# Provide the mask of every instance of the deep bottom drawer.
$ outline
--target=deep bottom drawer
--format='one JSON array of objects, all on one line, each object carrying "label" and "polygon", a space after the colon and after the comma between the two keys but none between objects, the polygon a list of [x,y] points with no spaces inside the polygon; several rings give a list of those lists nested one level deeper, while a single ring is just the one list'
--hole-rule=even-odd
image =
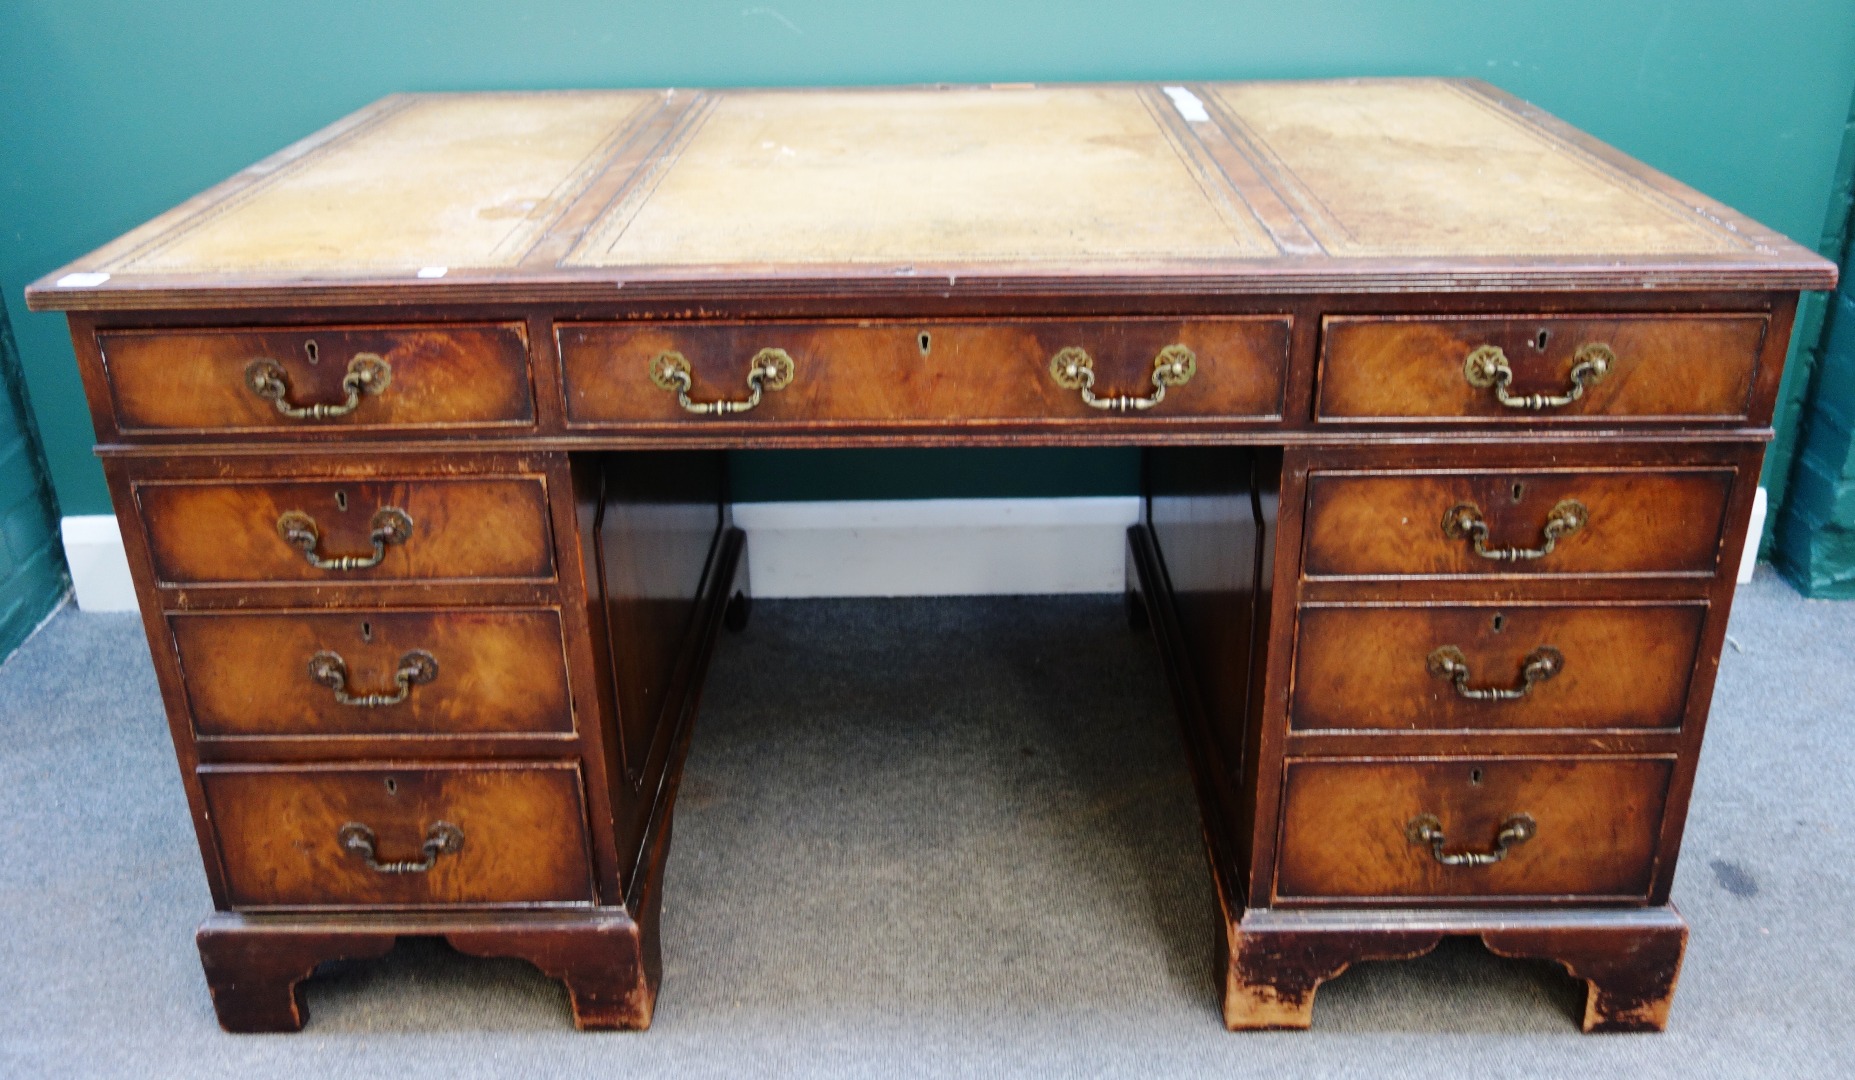
[{"label": "deep bottom drawer", "polygon": [[589,904],[593,899],[579,770],[571,762],[408,767],[361,765],[300,766],[206,765],[198,771],[218,845],[230,903],[236,909],[383,906]]},{"label": "deep bottom drawer", "polygon": [[[1509,758],[1399,760],[1336,759],[1290,761],[1286,775],[1275,892],[1281,900],[1471,898],[1644,899],[1653,879],[1664,806],[1674,764],[1673,757]],[[1505,857],[1489,861],[1505,846]]]}]

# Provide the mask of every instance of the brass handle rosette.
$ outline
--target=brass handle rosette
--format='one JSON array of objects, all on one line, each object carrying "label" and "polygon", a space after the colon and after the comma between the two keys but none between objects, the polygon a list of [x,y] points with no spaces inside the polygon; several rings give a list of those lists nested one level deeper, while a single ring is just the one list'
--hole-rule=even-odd
[{"label": "brass handle rosette", "polygon": [[1152,392],[1144,397],[1127,395],[1099,396],[1094,392],[1095,376],[1092,357],[1085,349],[1075,346],[1063,347],[1050,358],[1049,371],[1054,381],[1065,389],[1078,390],[1084,403],[1098,410],[1119,412],[1142,411],[1153,408],[1164,400],[1169,387],[1182,386],[1192,378],[1197,368],[1196,354],[1184,344],[1171,344],[1161,349],[1154,359],[1151,377]]}]

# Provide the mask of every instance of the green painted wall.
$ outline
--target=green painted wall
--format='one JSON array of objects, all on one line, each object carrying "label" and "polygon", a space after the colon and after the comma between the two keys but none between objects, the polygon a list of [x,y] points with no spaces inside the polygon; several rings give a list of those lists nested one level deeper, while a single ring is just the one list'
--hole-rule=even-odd
[{"label": "green painted wall", "polygon": [[[391,91],[550,87],[1129,79],[1209,79],[1421,74],[1476,75],[1521,95],[1791,236],[1814,244],[1820,235],[1855,73],[1855,10],[1847,0],[1517,3],[1510,0],[1074,0],[937,0],[795,0],[622,4],[572,0],[332,0],[271,4],[234,0],[4,0],[0,13],[0,287],[13,318],[55,486],[65,513],[100,513],[108,505],[62,319],[23,313],[23,285],[315,128]],[[879,487],[894,495],[1022,494],[1128,489],[1133,473],[1126,456],[963,454],[752,456],[737,465],[740,497],[833,497]]]},{"label": "green painted wall", "polygon": [[1855,598],[1855,275],[1855,115],[1855,104],[1852,100],[1836,187],[1822,246],[1825,254],[1840,259],[1842,274],[1839,290],[1828,302],[1826,331],[1814,346],[1800,355],[1795,383],[1806,389],[1796,396],[1803,410],[1794,426],[1796,451],[1789,480],[1789,495],[1776,519],[1772,559],[1803,592],[1818,597]]},{"label": "green painted wall", "polygon": [[0,661],[6,658],[63,596],[68,584],[56,534],[56,515],[24,393],[17,356],[5,311],[0,309]]}]

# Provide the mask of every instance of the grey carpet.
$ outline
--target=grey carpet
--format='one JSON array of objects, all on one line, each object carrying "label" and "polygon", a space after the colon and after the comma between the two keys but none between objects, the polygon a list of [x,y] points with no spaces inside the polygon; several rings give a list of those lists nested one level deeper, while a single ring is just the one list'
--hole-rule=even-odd
[{"label": "grey carpet", "polygon": [[210,906],[138,623],[133,618],[62,613],[0,671],[0,1075],[25,1077],[920,1076],[1849,1076],[1855,1048],[1855,914],[1851,914],[1855,605],[1810,604],[1766,573],[1738,599],[1675,893],[1694,935],[1666,1035],[1585,1037],[1576,1032],[1579,987],[1551,965],[1502,961],[1465,942],[1413,963],[1363,965],[1320,990],[1313,1033],[1229,1035],[1219,1025],[1211,981],[1212,903],[1184,768],[1153,646],[1123,627],[1118,597],[760,603],[747,633],[726,638],[715,662],[679,806],[664,908],[665,980],[654,1029],[646,1035],[573,1033],[562,990],[520,962],[468,960],[429,942],[405,942],[385,960],[342,965],[309,984],[310,1026],[298,1036],[228,1037],[216,1029],[190,932]]}]

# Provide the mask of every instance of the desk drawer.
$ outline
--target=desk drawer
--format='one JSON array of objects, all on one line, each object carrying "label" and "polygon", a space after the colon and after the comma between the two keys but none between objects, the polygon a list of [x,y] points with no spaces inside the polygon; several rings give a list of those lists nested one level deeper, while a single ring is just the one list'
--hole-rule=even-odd
[{"label": "desk drawer", "polygon": [[1577,728],[1680,728],[1708,607],[1699,601],[1686,603],[1403,605],[1312,606],[1300,611],[1291,717],[1296,729],[1431,730]]},{"label": "desk drawer", "polygon": [[196,733],[202,737],[531,734],[571,734],[573,726],[560,617],[553,609],[219,612],[168,615]]},{"label": "desk drawer", "polygon": [[[119,430],[125,433],[302,431],[335,428],[419,429],[532,424],[534,417],[526,332],[521,322],[425,326],[357,326],[227,329],[104,330],[97,334]],[[290,416],[279,410],[278,403],[297,409],[331,406],[338,414]],[[350,384],[356,388],[352,409],[347,409]]]},{"label": "desk drawer", "polygon": [[[1329,317],[1323,323],[1317,416],[1329,420],[1427,420],[1470,419],[1523,424],[1619,418],[1736,420],[1747,418],[1755,372],[1769,322],[1764,314],[1716,315],[1694,314],[1645,316]],[[1505,364],[1509,398],[1566,396],[1574,385],[1572,373],[1585,360],[1593,361],[1579,397],[1567,403],[1502,404],[1493,373]],[[1481,350],[1471,382],[1469,358]]]},{"label": "desk drawer", "polygon": [[[1523,897],[1542,899],[1645,899],[1652,883],[1662,818],[1675,759],[1662,757],[1375,760],[1291,760],[1286,773],[1275,892],[1279,899],[1443,899]],[[1505,857],[1476,866],[1474,857],[1490,858],[1501,851],[1506,833]],[[1471,860],[1463,865],[1445,865],[1465,855]]]},{"label": "desk drawer", "polygon": [[201,766],[199,775],[220,853],[230,901],[233,908],[589,904],[593,898],[579,771],[576,765],[536,763],[517,765],[460,765],[408,768],[385,766]]},{"label": "desk drawer", "polygon": [[[941,426],[972,421],[1068,421],[1101,423],[1117,416],[1265,419],[1280,417],[1291,321],[1284,315],[1199,320],[1127,319],[1108,321],[1022,320],[1005,323],[562,323],[557,329],[566,385],[568,422],[575,425],[634,424],[920,423]],[[1149,408],[1096,409],[1084,402],[1078,376],[1064,372],[1065,387],[1052,372],[1053,359],[1067,348],[1093,372],[1092,393],[1101,398],[1151,398],[1162,367],[1189,355],[1185,382],[1170,374],[1162,401]],[[718,416],[694,414],[678,403],[676,380],[657,365],[680,363],[686,369],[692,403],[748,399],[752,362],[775,348],[786,358],[771,361],[782,375],[763,379],[761,399],[751,410]]]},{"label": "desk drawer", "polygon": [[1727,502],[1736,471],[1731,466],[1645,469],[1591,467],[1577,470],[1444,470],[1420,472],[1324,472],[1309,476],[1304,571],[1308,577],[1357,576],[1712,574],[1718,561]]},{"label": "desk drawer", "polygon": [[553,579],[554,569],[544,481],[539,476],[450,479],[421,477],[318,481],[141,481],[132,488],[143,517],[160,583],[321,584],[412,580]]}]

